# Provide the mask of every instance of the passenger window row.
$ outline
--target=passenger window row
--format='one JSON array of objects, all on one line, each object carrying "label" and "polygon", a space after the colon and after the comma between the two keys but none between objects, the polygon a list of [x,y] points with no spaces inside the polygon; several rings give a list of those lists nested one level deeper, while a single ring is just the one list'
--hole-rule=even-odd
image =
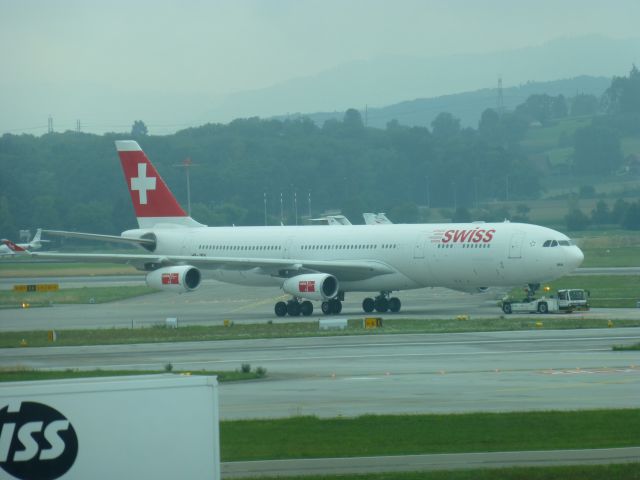
[{"label": "passenger window row", "polygon": [[283,247],[274,245],[268,246],[256,246],[222,245],[208,245],[204,244],[197,247],[201,250],[222,250],[227,251],[231,250],[254,251],[262,251],[269,250],[267,251],[281,250]]},{"label": "passenger window row", "polygon": [[[355,245],[304,245],[300,248],[303,250],[351,250],[360,249],[358,250],[367,249],[377,249],[379,245],[371,244],[357,244]],[[396,249],[398,244],[382,244],[379,248],[386,249]]]}]

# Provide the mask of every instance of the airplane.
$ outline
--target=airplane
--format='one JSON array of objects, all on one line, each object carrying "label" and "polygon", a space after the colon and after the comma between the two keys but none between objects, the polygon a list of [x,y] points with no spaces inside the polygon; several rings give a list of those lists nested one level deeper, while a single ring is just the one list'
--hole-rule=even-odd
[{"label": "airplane", "polygon": [[394,223],[387,218],[385,213],[380,212],[376,214],[374,213],[362,213],[366,225],[371,225],[390,224]]},{"label": "airplane", "polygon": [[317,224],[326,225],[333,225],[331,226],[340,225],[352,225],[346,216],[342,215],[327,215],[325,216],[311,219],[312,222],[316,222]]},{"label": "airplane", "polygon": [[292,296],[288,302],[278,301],[273,308],[277,316],[307,316],[313,313],[313,301],[320,301],[323,314],[340,314],[345,294],[355,292],[378,292],[375,297],[366,296],[361,304],[364,312],[399,312],[402,302],[391,292],[428,287],[442,287],[469,292],[483,292],[489,287],[509,287],[527,285],[534,291],[543,283],[568,274],[582,263],[584,255],[568,236],[546,227],[506,221],[495,223],[385,224],[373,227],[366,225],[208,227],[197,222],[185,212],[136,141],[123,140],[115,142],[139,227],[122,232],[120,236],[48,230],[44,233],[85,239],[109,241],[138,245],[147,252],[131,254],[88,254],[33,252],[34,257],[81,261],[127,262],[146,272],[146,283],[155,289],[184,292],[197,289],[204,274],[220,281],[253,287],[268,286],[278,288]]},{"label": "airplane", "polygon": [[26,243],[15,243],[9,240],[5,239],[1,240],[2,245],[0,245],[0,255],[10,255],[27,253],[26,250],[35,250],[41,248],[42,244],[48,242],[48,240],[42,240],[41,237],[42,233],[42,229],[38,228],[33,238],[30,242]]}]

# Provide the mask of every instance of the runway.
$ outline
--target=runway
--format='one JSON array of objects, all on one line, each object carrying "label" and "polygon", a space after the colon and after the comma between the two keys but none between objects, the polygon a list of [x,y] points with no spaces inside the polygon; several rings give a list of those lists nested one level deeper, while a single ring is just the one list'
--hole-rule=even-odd
[{"label": "runway", "polygon": [[[272,309],[277,301],[289,298],[277,289],[265,287],[251,287],[232,285],[212,280],[204,280],[202,286],[194,292],[179,294],[168,292],[159,292],[122,301],[111,302],[107,304],[67,305],[57,304],[50,307],[0,310],[0,331],[99,328],[132,328],[164,324],[167,317],[176,317],[181,325],[221,325],[227,318],[236,323],[315,321],[325,317],[320,311],[319,302],[314,302],[315,310],[311,317],[276,317]],[[495,290],[480,294],[470,294],[442,288],[425,288],[400,292],[398,296],[403,304],[402,311],[397,314],[386,313],[383,317],[420,318],[455,318],[460,315],[466,315],[472,318],[500,318],[503,314],[497,303],[503,292]],[[594,309],[589,312],[571,314],[574,317],[625,319],[640,319],[640,309]],[[346,296],[340,316],[347,318],[363,317],[361,303],[366,294],[349,292]],[[88,277],[97,284],[114,282],[114,277]],[[142,280],[127,276],[123,281],[139,285]],[[5,289],[11,288],[11,281],[4,279],[0,284]],[[75,277],[70,282],[78,281]]]},{"label": "runway", "polygon": [[592,465],[618,463],[636,463],[640,457],[640,447],[629,448],[511,452],[487,452],[452,454],[413,455],[366,457],[306,459],[278,460],[222,463],[221,468],[223,479],[272,476],[329,475],[341,475],[371,473],[445,470],[518,467],[534,467],[564,465]]},{"label": "runway", "polygon": [[[480,333],[331,337],[77,347],[0,349],[0,368],[15,365],[40,369],[93,368],[161,369],[169,362],[178,370],[238,370],[243,363],[268,369],[266,379],[220,385],[220,419],[277,418],[305,415],[332,417],[371,414],[404,414],[596,409],[640,407],[640,353],[611,351],[611,345],[640,342],[640,328],[602,330],[534,331]],[[279,296],[275,289],[242,287],[207,280],[198,291],[182,295],[159,293],[103,305],[67,305],[19,310],[0,310],[0,330],[137,327],[163,323],[167,317],[178,317],[180,324],[208,325],[221,323],[228,318],[236,322],[292,321],[291,317],[275,318],[272,307]],[[310,461],[232,462],[221,465],[225,478],[271,474],[361,472],[375,464],[374,471],[442,469],[553,464],[626,462],[638,458],[636,450],[486,453],[392,458],[321,459]],[[497,292],[475,296],[436,287],[400,293],[404,309],[398,316],[413,318],[451,318],[463,314],[476,318],[497,318],[503,315],[496,303]],[[620,318],[640,318],[640,309],[599,309],[579,315]],[[363,316],[360,306],[363,294],[349,294],[344,302],[343,317]],[[141,284],[141,277],[90,277],[91,285]],[[86,277],[64,278],[58,280],[67,286],[88,284]],[[317,309],[312,317],[298,317],[296,321],[324,319]],[[7,288],[7,280],[0,282],[0,288]]]},{"label": "runway", "polygon": [[220,414],[222,419],[261,418],[278,418],[302,415],[317,415],[322,417],[355,416],[364,414],[443,413],[478,411],[565,410],[600,408],[637,408],[640,403],[640,356],[637,352],[612,352],[611,345],[640,342],[640,330],[626,329],[512,332],[273,339],[82,347],[0,349],[0,367],[20,365],[35,368],[96,368],[161,369],[168,361],[179,370],[238,370],[243,362],[268,369],[265,380],[223,384],[220,389]]}]

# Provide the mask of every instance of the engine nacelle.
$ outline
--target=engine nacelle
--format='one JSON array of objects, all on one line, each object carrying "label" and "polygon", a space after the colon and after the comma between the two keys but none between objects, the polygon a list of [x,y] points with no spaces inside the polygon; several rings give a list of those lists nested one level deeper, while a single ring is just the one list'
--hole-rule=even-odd
[{"label": "engine nacelle", "polygon": [[297,297],[313,300],[320,300],[324,301],[334,298],[338,293],[338,282],[337,278],[329,274],[302,274],[286,279],[282,287],[285,292]]},{"label": "engine nacelle", "polygon": [[146,277],[146,282],[149,287],[161,290],[188,291],[193,291],[200,285],[201,279],[201,273],[197,268],[187,265],[182,266],[176,266],[160,268],[149,273]]}]

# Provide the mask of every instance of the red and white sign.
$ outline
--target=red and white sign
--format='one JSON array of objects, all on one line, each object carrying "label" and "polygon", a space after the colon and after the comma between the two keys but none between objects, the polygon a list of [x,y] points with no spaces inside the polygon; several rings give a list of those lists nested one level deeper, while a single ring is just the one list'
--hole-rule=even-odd
[{"label": "red and white sign", "polygon": [[299,284],[299,292],[305,292],[309,293],[311,292],[315,292],[315,281],[300,281]]},{"label": "red and white sign", "polygon": [[179,278],[179,273],[163,273],[162,276],[162,284],[165,285],[177,285],[180,283]]}]

